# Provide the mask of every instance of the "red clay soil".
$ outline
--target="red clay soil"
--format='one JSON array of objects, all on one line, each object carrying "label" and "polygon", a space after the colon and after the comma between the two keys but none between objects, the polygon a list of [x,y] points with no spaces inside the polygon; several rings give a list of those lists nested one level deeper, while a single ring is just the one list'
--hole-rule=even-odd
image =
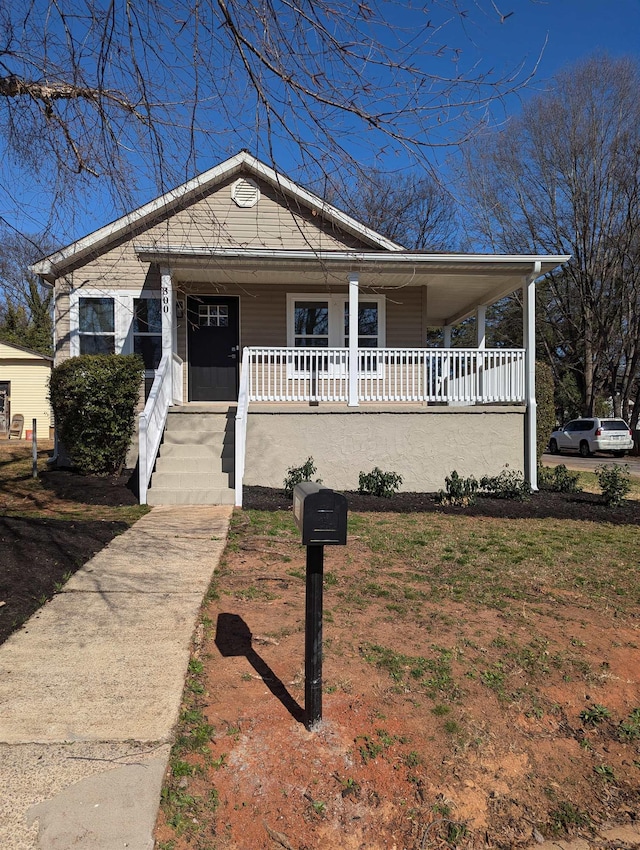
[{"label": "red clay soil", "polygon": [[[618,617],[589,604],[579,591],[565,591],[560,608],[557,589],[540,584],[520,601],[510,599],[503,609],[429,596],[407,617],[379,588],[402,567],[400,561],[383,564],[379,585],[365,570],[376,556],[355,534],[347,547],[326,548],[323,721],[314,732],[304,726],[304,549],[286,534],[273,538],[255,532],[241,512],[195,640],[183,720],[166,783],[155,847],[170,850],[425,850],[429,848],[519,848],[582,834],[587,846],[631,848],[629,843],[606,844],[596,837],[611,822],[640,825],[640,749],[637,736],[620,737],[620,723],[640,706],[640,641],[638,611]],[[586,504],[599,515],[598,496],[571,498],[543,494],[528,504],[483,499],[476,508],[458,510],[482,516],[482,530],[499,532],[504,516],[557,516],[561,502],[570,516],[585,516]],[[403,495],[386,505],[393,511],[370,515],[394,534],[403,512],[416,508],[442,514],[431,497]],[[277,492],[250,490],[249,506],[291,508]],[[606,515],[612,526],[640,522],[640,505]],[[350,498],[350,510],[364,512],[382,503]],[[590,724],[583,712],[599,713],[598,705],[606,705],[606,714]],[[358,594],[358,582],[370,581],[366,604]],[[506,652],[518,647],[517,662],[505,665]]]}]

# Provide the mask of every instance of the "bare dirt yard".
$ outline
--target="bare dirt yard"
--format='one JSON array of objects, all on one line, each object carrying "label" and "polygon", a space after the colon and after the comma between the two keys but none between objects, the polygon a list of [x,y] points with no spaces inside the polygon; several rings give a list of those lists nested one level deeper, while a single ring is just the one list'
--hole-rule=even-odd
[{"label": "bare dirt yard", "polygon": [[249,489],[246,509],[234,513],[228,547],[202,609],[156,833],[158,850],[425,850],[429,848],[520,848],[581,838],[580,848],[633,848],[640,833],[640,501],[630,499],[617,509],[605,508],[599,495],[538,493],[523,503],[481,497],[474,507],[443,507],[424,494],[400,494],[388,500],[349,494],[349,545],[325,548],[323,720],[316,732],[304,728],[305,553],[292,520],[291,503],[278,491]]}]

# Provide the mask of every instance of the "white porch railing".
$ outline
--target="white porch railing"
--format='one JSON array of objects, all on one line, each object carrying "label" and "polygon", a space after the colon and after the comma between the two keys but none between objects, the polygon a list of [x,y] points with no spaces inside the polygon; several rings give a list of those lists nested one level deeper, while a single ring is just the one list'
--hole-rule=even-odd
[{"label": "white porch railing", "polygon": [[164,431],[168,409],[173,404],[181,404],[183,399],[183,361],[175,353],[165,353],[162,358],[155,375],[154,381],[143,411],[139,417],[139,504],[146,504],[148,487]]},{"label": "white porch railing", "polygon": [[[525,402],[524,349],[477,349],[359,348],[358,353],[358,400],[368,402],[427,402],[460,404]],[[242,380],[247,385],[248,401],[269,402],[348,402],[349,350],[344,348],[246,348],[243,357]]]}]

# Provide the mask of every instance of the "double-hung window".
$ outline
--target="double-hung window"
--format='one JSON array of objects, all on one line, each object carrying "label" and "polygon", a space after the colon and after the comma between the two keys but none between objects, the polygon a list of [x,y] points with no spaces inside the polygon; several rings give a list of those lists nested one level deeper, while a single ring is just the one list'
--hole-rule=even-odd
[{"label": "double-hung window", "polygon": [[133,351],[142,357],[147,371],[157,369],[162,355],[162,322],[161,301],[159,297],[133,298]]},{"label": "double-hung window", "polygon": [[[332,348],[345,349],[349,347],[349,300],[347,295],[289,294],[287,298],[287,342],[290,347]],[[367,296],[358,302],[358,348],[379,348],[384,346],[385,301],[383,296]],[[333,371],[346,369],[346,356],[319,357],[319,368]],[[368,355],[360,357],[360,371],[376,371],[380,366],[379,357]],[[303,370],[308,358],[295,357],[295,372]]]},{"label": "double-hung window", "polygon": [[141,293],[137,291],[113,291],[78,289],[70,293],[71,356],[86,354],[136,353],[142,356],[147,374],[158,368],[162,353],[162,307],[159,292]]},{"label": "double-hung window", "polygon": [[114,354],[116,349],[115,332],[115,318],[114,299],[109,297],[80,297],[78,304],[78,334],[79,354]]}]

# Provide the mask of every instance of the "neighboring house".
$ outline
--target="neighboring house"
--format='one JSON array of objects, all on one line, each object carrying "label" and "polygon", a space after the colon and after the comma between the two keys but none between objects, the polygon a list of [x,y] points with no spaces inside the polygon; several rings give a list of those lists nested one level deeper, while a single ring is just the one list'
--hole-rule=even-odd
[{"label": "neighboring house", "polygon": [[[402,474],[405,490],[431,491],[440,488],[453,468],[463,475],[497,474],[505,465],[522,470],[536,486],[534,367],[535,281],[569,257],[439,254],[407,251],[284,177],[244,151],[200,176],[39,262],[33,269],[55,287],[55,361],[83,353],[139,351],[147,366],[147,400],[139,428],[141,501],[152,503],[242,501],[242,485],[281,486],[287,468],[313,457],[325,485],[341,489],[357,488],[359,471],[379,467]],[[524,350],[486,349],[484,335],[486,307],[514,291],[524,293]],[[451,326],[476,315],[477,346],[464,350],[450,347]],[[442,328],[442,348],[426,349],[427,328]]]},{"label": "neighboring house", "polygon": [[33,418],[37,420],[37,434],[39,439],[49,439],[52,422],[51,410],[48,398],[50,377],[53,358],[7,342],[0,341],[0,437],[7,437],[12,416],[21,414],[24,418],[24,426],[22,438],[26,437],[27,430],[31,431]]}]

